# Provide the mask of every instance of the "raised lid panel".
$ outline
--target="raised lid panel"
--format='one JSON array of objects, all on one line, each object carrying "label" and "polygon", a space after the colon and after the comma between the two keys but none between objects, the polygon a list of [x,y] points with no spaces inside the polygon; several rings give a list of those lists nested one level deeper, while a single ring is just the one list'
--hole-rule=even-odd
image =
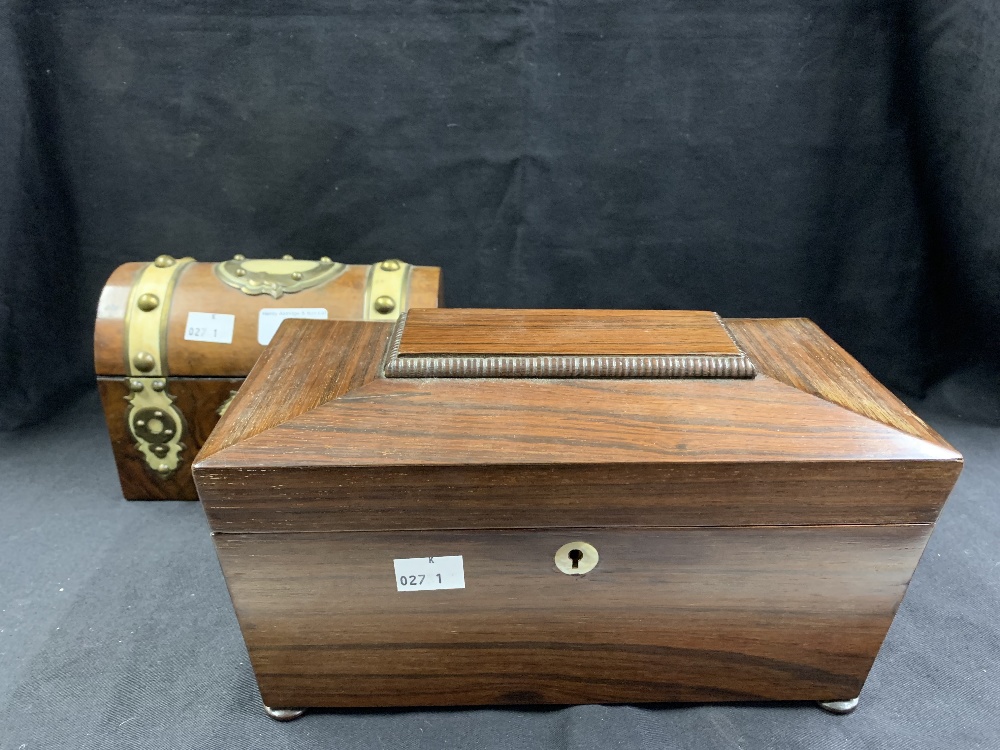
[{"label": "raised lid panel", "polygon": [[400,318],[385,369],[388,378],[750,378],[755,370],[714,313],[697,311],[551,310],[459,309],[450,310],[418,309]]},{"label": "raised lid panel", "polygon": [[407,314],[398,352],[400,357],[435,355],[495,355],[656,356],[721,355],[739,356],[741,352],[714,313],[699,311],[452,309],[413,309]]}]

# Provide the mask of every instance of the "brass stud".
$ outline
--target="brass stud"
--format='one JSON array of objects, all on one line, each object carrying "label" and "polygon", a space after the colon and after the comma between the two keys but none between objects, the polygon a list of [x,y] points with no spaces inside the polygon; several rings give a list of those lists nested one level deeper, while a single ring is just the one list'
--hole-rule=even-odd
[{"label": "brass stud", "polygon": [[144,420],[136,420],[135,425],[140,428],[145,426],[145,424],[146,424]]},{"label": "brass stud", "polygon": [[282,260],[293,260],[293,256],[289,254],[286,254],[282,256]]},{"label": "brass stud", "polygon": [[162,474],[167,474],[170,470],[168,464],[162,463],[157,467],[157,471]]},{"label": "brass stud", "polygon": [[166,384],[164,380],[158,379],[152,381],[151,386],[154,391],[160,392],[164,390]]},{"label": "brass stud", "polygon": [[291,275],[292,280],[296,281],[300,281],[303,277],[302,273],[298,272],[293,272]]},{"label": "brass stud", "polygon": [[235,276],[242,277],[246,275],[246,270],[242,268],[238,268],[235,272]]},{"label": "brass stud", "polygon": [[391,297],[383,294],[374,300],[374,309],[381,314],[387,314],[393,311],[396,306],[395,300]]},{"label": "brass stud", "polygon": [[151,450],[156,455],[161,458],[167,454],[169,448],[165,445],[159,444],[153,446]]},{"label": "brass stud", "polygon": [[154,417],[160,418],[163,416],[163,412],[160,410],[155,410],[154,413]]},{"label": "brass stud", "polygon": [[153,355],[145,351],[140,351],[133,357],[133,364],[135,368],[141,372],[148,372],[154,369],[156,363]]},{"label": "brass stud", "polygon": [[170,429],[165,429],[164,431],[163,429],[163,434],[169,437],[173,435],[174,434],[174,430]]},{"label": "brass stud", "polygon": [[160,302],[159,298],[155,294],[149,293],[145,293],[140,295],[137,301],[137,304],[141,311],[148,312],[157,308]]},{"label": "brass stud", "polygon": [[172,266],[176,263],[175,259],[168,255],[164,254],[157,257],[154,261],[154,265],[159,268],[166,268]]},{"label": "brass stud", "polygon": [[234,255],[233,260],[241,262],[247,259],[245,257],[243,254],[238,254]]},{"label": "brass stud", "polygon": [[401,265],[400,261],[392,259],[380,262],[380,266],[381,270],[388,271],[396,271],[400,269]]},{"label": "brass stud", "polygon": [[324,264],[328,264],[332,263],[332,259],[328,256],[324,256],[320,258],[320,262]]},{"label": "brass stud", "polygon": [[129,390],[135,393],[141,392],[144,388],[144,384],[140,380],[136,379],[131,379],[129,382]]}]

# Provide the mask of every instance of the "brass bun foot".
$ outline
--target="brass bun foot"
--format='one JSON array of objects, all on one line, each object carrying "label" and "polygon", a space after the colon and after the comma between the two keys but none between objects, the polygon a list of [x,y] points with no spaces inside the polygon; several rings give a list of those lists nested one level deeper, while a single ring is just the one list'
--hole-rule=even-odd
[{"label": "brass bun foot", "polygon": [[305,713],[305,709],[290,709],[272,708],[266,705],[264,706],[266,714],[271,718],[277,721],[291,721],[300,717]]},{"label": "brass bun foot", "polygon": [[842,715],[853,713],[859,702],[857,697],[852,699],[829,701],[820,701],[816,704],[823,710],[833,714]]}]

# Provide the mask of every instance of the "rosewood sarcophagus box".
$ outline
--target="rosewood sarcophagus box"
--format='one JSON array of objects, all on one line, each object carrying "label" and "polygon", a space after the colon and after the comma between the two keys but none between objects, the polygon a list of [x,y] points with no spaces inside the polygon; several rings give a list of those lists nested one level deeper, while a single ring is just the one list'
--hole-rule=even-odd
[{"label": "rosewood sarcophagus box", "polygon": [[193,471],[264,701],[273,708],[331,707],[763,700],[851,701],[859,694],[939,513],[961,469],[961,456],[813,324],[804,319],[720,319],[710,312],[416,309],[394,323],[291,321],[283,327],[202,449]]},{"label": "rosewood sarcophagus box", "polygon": [[129,500],[197,500],[190,463],[281,321],[295,317],[394,321],[407,306],[432,307],[438,305],[441,292],[440,269],[387,260],[373,265],[349,265],[329,259],[247,259],[241,255],[220,263],[204,263],[164,255],[149,263],[125,263],[114,271],[104,288],[98,306],[94,345],[95,369],[123,494]]}]

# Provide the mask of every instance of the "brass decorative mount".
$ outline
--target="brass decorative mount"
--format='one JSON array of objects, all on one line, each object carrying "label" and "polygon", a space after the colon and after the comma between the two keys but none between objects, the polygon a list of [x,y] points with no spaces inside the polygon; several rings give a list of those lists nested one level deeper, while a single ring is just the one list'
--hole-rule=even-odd
[{"label": "brass decorative mount", "polygon": [[318,261],[294,259],[290,254],[278,259],[263,259],[247,260],[244,255],[236,254],[233,259],[216,264],[213,269],[216,276],[224,283],[248,295],[266,294],[276,299],[282,296],[318,286],[328,282],[340,275],[347,269],[346,264],[332,261],[329,257],[323,257]]}]

